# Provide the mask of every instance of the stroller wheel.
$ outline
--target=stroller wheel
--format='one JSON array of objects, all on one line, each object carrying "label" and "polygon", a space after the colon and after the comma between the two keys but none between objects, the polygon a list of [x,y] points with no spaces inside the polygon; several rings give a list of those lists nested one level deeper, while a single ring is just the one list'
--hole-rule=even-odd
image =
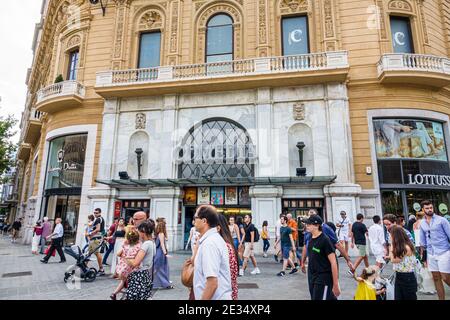
[{"label": "stroller wheel", "polygon": [[92,270],[92,268],[86,272],[85,277],[85,281],[87,282],[91,282],[95,281],[96,277],[96,271]]}]

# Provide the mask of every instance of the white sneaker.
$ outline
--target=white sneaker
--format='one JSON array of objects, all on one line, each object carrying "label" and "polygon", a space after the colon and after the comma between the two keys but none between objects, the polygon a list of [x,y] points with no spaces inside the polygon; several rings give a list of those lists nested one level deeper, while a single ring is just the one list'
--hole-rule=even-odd
[{"label": "white sneaker", "polygon": [[267,254],[265,252],[263,255],[264,258],[267,258]]},{"label": "white sneaker", "polygon": [[250,273],[253,275],[260,274],[261,273],[258,267],[257,267]]},{"label": "white sneaker", "polygon": [[244,276],[244,271],[241,267],[239,270],[239,276]]}]

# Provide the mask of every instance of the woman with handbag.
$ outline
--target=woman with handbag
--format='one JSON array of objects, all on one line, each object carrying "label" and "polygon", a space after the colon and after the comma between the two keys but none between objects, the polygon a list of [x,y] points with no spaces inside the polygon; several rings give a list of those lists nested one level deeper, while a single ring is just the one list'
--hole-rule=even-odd
[{"label": "woman with handbag", "polygon": [[38,255],[38,249],[41,239],[42,231],[43,229],[40,221],[38,221],[35,226],[34,229],[32,241],[32,254]]},{"label": "woman with handbag", "polygon": [[148,300],[151,296],[153,284],[154,259],[156,250],[153,237],[155,226],[154,220],[149,219],[141,224],[137,228],[142,242],[141,247],[137,255],[134,259],[126,259],[127,263],[130,267],[135,268],[140,266],[140,268],[130,274],[128,278],[127,300]]}]

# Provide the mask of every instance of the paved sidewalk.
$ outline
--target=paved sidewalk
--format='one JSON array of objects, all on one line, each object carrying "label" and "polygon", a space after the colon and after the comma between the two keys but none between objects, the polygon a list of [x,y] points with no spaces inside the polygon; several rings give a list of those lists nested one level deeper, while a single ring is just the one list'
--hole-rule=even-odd
[{"label": "paved sidewalk", "polygon": [[[109,275],[97,278],[93,283],[80,282],[80,288],[71,288],[63,282],[64,272],[74,261],[73,257],[67,256],[67,263],[59,264],[59,256],[50,259],[49,264],[43,264],[39,261],[43,256],[31,255],[31,246],[25,246],[21,244],[12,244],[6,236],[0,236],[0,300],[107,300],[117,284],[116,280],[110,278]],[[256,257],[262,273],[255,276],[247,275],[238,279],[240,287],[239,300],[257,300],[261,299],[276,300],[310,300],[306,275],[299,273],[281,278],[275,274],[280,271],[280,265],[271,258]],[[188,290],[181,284],[180,275],[183,262],[189,255],[184,252],[178,252],[169,258],[171,278],[176,289],[164,290],[157,290],[154,296],[154,300],[183,300],[188,298]],[[341,299],[352,299],[356,286],[356,282],[346,274],[347,269],[344,260],[340,259],[340,283],[342,292]],[[419,293],[417,297],[421,300],[437,300],[437,295],[424,295]],[[20,275],[8,278],[8,273],[31,272],[31,275]],[[390,274],[393,270],[388,266],[385,274]],[[447,299],[450,299],[450,291],[447,287]],[[96,261],[92,261],[93,266],[97,268]]]}]

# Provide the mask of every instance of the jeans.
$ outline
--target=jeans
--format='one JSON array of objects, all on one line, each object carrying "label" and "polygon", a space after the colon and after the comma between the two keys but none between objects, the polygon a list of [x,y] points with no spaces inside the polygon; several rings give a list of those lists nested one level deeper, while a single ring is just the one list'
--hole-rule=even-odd
[{"label": "jeans", "polygon": [[108,259],[110,253],[113,252],[115,244],[116,243],[110,243],[108,249],[104,255],[103,260],[103,262],[101,263],[105,264],[107,263],[107,259]]},{"label": "jeans", "polygon": [[40,243],[40,253],[43,254],[45,250],[47,240],[45,239],[46,238],[41,236]]},{"label": "jeans", "polygon": [[[237,238],[233,238],[233,241],[235,249],[238,250],[239,244],[239,242]],[[238,262],[239,266],[242,266],[243,262],[240,258],[238,254]]]},{"label": "jeans", "polygon": [[270,247],[270,243],[268,239],[263,239],[263,252],[266,253]]}]

